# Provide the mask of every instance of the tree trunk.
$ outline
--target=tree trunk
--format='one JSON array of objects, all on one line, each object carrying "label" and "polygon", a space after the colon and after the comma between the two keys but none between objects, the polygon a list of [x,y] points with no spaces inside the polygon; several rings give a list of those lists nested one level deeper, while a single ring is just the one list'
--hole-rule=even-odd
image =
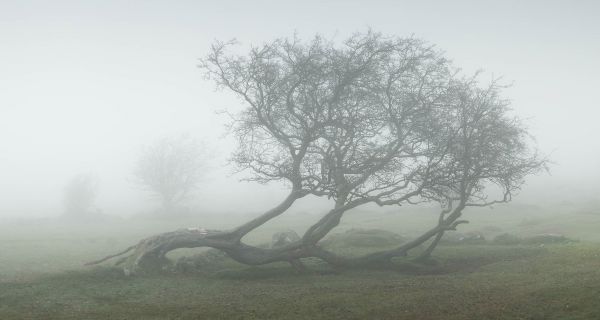
[{"label": "tree trunk", "polygon": [[299,259],[313,257],[321,259],[336,268],[360,268],[370,266],[382,266],[390,264],[391,259],[395,257],[406,256],[410,250],[421,245],[432,238],[436,237],[424,253],[429,256],[438,243],[444,231],[455,229],[457,225],[467,221],[458,220],[461,208],[456,209],[444,221],[417,238],[405,244],[394,249],[377,252],[360,257],[343,257],[319,247],[317,242],[321,239],[339,223],[344,211],[334,209],[327,214],[317,223],[307,230],[303,237],[293,237],[292,241],[270,248],[261,248],[244,244],[240,239],[247,233],[285,211],[295,199],[292,195],[281,204],[259,217],[240,227],[230,231],[207,230],[195,228],[182,229],[157,235],[144,239],[137,244],[124,251],[87,264],[94,265],[119,256],[128,255],[118,260],[117,264],[121,265],[126,275],[131,275],[150,272],[159,272],[168,267],[170,263],[166,256],[168,252],[181,248],[211,247],[222,251],[237,262],[249,265],[260,265],[276,262],[289,262],[298,272],[306,269]]},{"label": "tree trunk", "polygon": [[444,231],[440,231],[432,241],[425,251],[422,252],[415,260],[420,262],[425,261],[430,258],[433,251],[437,246],[442,238],[444,234]]}]

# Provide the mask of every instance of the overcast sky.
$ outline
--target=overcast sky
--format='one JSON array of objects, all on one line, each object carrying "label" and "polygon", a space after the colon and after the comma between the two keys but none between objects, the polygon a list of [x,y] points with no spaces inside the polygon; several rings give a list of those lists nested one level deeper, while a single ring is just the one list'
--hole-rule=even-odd
[{"label": "overcast sky", "polygon": [[224,119],[214,113],[217,109],[239,109],[239,102],[226,92],[215,92],[213,84],[206,82],[196,66],[214,39],[227,40],[235,37],[244,44],[257,44],[294,33],[306,39],[317,33],[339,40],[370,27],[387,35],[416,36],[435,44],[468,73],[483,68],[485,77],[500,76],[514,85],[506,93],[518,115],[525,118],[542,151],[553,159],[552,174],[533,178],[523,193],[524,199],[539,201],[545,197],[550,201],[600,198],[600,134],[598,92],[600,88],[600,1],[226,1],[59,1],[0,0],[0,215],[44,216],[60,214],[62,189],[69,177],[82,172],[92,173],[100,179],[99,206],[107,213],[122,214],[142,209],[149,199],[130,181],[133,164],[141,146],[163,136],[186,132],[208,141],[212,148],[210,170],[197,198],[202,208],[221,212],[246,210],[255,211],[275,203],[283,191],[279,186],[265,187],[238,183],[225,161],[231,149],[231,142],[222,137]]}]

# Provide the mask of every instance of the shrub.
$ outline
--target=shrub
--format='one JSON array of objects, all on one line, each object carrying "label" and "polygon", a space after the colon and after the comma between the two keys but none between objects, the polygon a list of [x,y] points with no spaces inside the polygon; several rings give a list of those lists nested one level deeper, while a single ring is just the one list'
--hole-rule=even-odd
[{"label": "shrub", "polygon": [[399,244],[405,241],[404,237],[389,231],[377,229],[352,229],[342,233],[334,234],[323,241],[323,245],[330,247],[381,247],[395,245]]}]

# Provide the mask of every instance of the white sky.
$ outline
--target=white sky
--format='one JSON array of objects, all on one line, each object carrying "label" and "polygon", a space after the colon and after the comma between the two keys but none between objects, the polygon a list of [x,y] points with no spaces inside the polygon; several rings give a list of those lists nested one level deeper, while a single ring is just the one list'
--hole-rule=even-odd
[{"label": "white sky", "polygon": [[501,75],[514,86],[505,92],[513,101],[517,114],[527,119],[542,151],[554,161],[551,176],[534,177],[523,194],[526,199],[575,200],[582,198],[600,198],[600,148],[598,92],[600,88],[600,1],[228,1],[128,1],[106,0],[54,1],[0,0],[0,215],[55,215],[60,212],[62,187],[72,175],[89,171],[99,178],[101,191],[98,204],[107,213],[135,213],[149,199],[130,182],[132,166],[140,146],[164,135],[186,132],[207,140],[212,146],[211,169],[197,199],[206,210],[227,211],[260,210],[276,202],[284,191],[279,187],[260,187],[250,184],[239,184],[224,163],[232,145],[223,137],[223,120],[214,110],[239,107],[239,102],[226,92],[215,92],[212,83],[206,82],[197,68],[197,59],[205,55],[213,39],[227,40],[234,37],[245,44],[258,43],[296,32],[305,39],[318,32],[330,37],[343,38],[356,31],[364,31],[369,26],[388,35],[417,36],[437,45],[467,73],[483,68],[488,76]]}]

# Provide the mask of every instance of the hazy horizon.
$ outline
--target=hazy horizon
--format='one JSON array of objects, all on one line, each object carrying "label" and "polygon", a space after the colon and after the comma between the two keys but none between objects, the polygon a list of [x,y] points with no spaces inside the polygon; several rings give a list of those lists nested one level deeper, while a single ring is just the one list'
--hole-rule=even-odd
[{"label": "hazy horizon", "polygon": [[[541,151],[551,159],[550,173],[529,178],[516,203],[534,203],[541,206],[571,203],[575,206],[585,206],[587,201],[598,202],[600,141],[597,137],[599,112],[596,75],[600,73],[600,23],[597,19],[600,3],[593,1],[514,1],[492,2],[470,1],[442,2],[371,1],[367,9],[360,1],[315,1],[289,2],[265,1],[224,1],[209,3],[194,1],[101,1],[2,1],[0,8],[0,217],[32,217],[55,216],[61,214],[63,186],[72,176],[81,173],[90,173],[99,179],[99,196],[96,206],[106,214],[131,215],[151,208],[156,203],[131,181],[134,163],[141,147],[167,135],[189,134],[207,142],[210,150],[207,174],[191,205],[205,212],[259,212],[279,202],[287,190],[282,186],[240,182],[226,162],[234,144],[224,135],[226,118],[215,112],[223,109],[238,110],[242,104],[226,91],[216,91],[213,83],[205,80],[197,65],[214,40],[238,39],[245,47],[296,33],[305,40],[317,33],[336,40],[369,28],[387,35],[407,37],[412,35],[434,44],[468,74],[483,68],[483,80],[499,75],[512,86],[505,91],[505,97],[512,100],[515,114],[525,120]],[[306,200],[297,211],[320,207],[320,202]]]}]

